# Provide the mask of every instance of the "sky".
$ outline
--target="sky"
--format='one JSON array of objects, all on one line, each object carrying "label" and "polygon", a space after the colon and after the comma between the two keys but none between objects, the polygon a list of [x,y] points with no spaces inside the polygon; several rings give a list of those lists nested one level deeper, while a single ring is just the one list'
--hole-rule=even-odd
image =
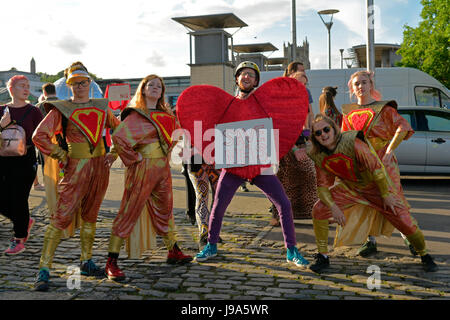
[{"label": "sky", "polygon": [[[0,51],[0,71],[6,71],[14,67],[21,71],[30,71],[30,59],[35,58],[37,71],[55,75],[75,61],[82,61],[91,72],[104,79],[113,78],[142,78],[152,73],[164,76],[189,76],[189,37],[186,28],[171,18],[232,12],[249,26],[240,29],[234,28],[226,29],[233,37],[234,44],[264,43],[268,41],[280,50],[273,52],[265,52],[266,57],[283,57],[283,43],[292,42],[291,23],[291,0],[126,0],[18,0],[3,2],[0,14],[0,27],[2,31],[2,45]],[[302,44],[305,39],[309,41],[311,69],[328,69],[328,39],[327,30],[316,11],[327,9],[337,9],[341,12],[334,15],[331,33],[332,68],[340,68],[340,49],[347,49],[366,42],[366,0],[296,0],[297,45]],[[420,15],[422,8],[419,0],[374,0],[375,10],[375,43],[388,43],[401,44],[404,24],[416,28],[421,20]]]}]

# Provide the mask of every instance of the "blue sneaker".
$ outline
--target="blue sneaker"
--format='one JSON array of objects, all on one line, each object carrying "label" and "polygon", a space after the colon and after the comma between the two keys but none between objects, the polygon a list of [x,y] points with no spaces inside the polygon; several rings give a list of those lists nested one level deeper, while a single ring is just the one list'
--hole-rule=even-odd
[{"label": "blue sneaker", "polygon": [[309,265],[310,264],[308,260],[307,260],[303,257],[295,246],[291,246],[293,247],[287,249],[287,259],[286,259],[288,263],[293,263],[297,266],[301,267],[305,267]]},{"label": "blue sneaker", "polygon": [[106,275],[104,269],[100,268],[101,267],[96,266],[92,259],[88,260],[80,263],[80,270],[81,275],[88,276],[93,276],[99,278],[106,277]]},{"label": "blue sneaker", "polygon": [[195,257],[196,261],[202,262],[207,260],[210,258],[217,256],[217,244],[215,244],[207,243],[203,250],[196,255]]},{"label": "blue sneaker", "polygon": [[49,287],[49,279],[50,275],[48,270],[44,268],[40,269],[35,282],[34,286],[34,290],[37,291],[48,291]]}]

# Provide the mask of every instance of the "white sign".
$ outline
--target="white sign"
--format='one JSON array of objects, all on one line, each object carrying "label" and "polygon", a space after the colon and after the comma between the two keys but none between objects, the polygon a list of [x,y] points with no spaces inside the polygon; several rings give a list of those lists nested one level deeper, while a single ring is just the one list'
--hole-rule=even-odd
[{"label": "white sign", "polygon": [[108,91],[108,100],[111,101],[115,101],[130,100],[131,93],[130,92],[130,87],[127,83],[122,85],[110,85]]},{"label": "white sign", "polygon": [[216,133],[215,138],[215,169],[238,167],[242,167],[251,165],[278,164],[277,151],[275,141],[275,137],[278,141],[278,136],[273,128],[273,123],[271,118],[257,119],[219,124],[215,126]]}]

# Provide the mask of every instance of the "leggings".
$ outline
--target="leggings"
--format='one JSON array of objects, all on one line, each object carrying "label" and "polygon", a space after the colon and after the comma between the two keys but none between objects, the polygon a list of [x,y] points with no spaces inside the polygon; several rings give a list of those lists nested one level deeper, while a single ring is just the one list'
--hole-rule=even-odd
[{"label": "leggings", "polygon": [[[262,190],[267,197],[275,206],[280,214],[280,220],[286,248],[289,248],[296,245],[296,238],[291,205],[279,180],[275,175],[258,175],[251,182]],[[209,228],[208,242],[215,245],[219,240],[220,231],[224,214],[237,189],[237,188],[246,180],[230,173],[223,169],[219,178],[215,196],[214,202],[209,221]]]},{"label": "leggings", "polygon": [[31,152],[29,147],[28,154],[22,157],[0,157],[0,213],[9,219],[13,224],[13,229],[15,238],[26,238],[28,234],[28,226],[30,217],[28,200],[31,188],[35,179],[37,170],[35,153]]}]

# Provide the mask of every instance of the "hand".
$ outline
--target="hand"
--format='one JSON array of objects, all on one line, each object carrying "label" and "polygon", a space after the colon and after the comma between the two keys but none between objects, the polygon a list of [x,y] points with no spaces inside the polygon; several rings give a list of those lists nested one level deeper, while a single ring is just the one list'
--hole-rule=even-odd
[{"label": "hand", "polygon": [[105,166],[108,166],[106,167],[111,168],[112,165],[116,159],[116,156],[110,153],[108,153],[107,155],[106,153],[105,160]]},{"label": "hand", "polygon": [[3,129],[4,128],[11,122],[10,114],[11,113],[7,112],[5,113],[4,113],[0,121],[0,125]]},{"label": "hand", "polygon": [[297,161],[302,161],[300,160],[304,159],[306,151],[305,148],[301,148],[297,149],[294,153],[295,157]]},{"label": "hand", "polygon": [[346,222],[345,216],[341,209],[335,204],[330,208],[332,214],[333,220],[341,226],[345,226]]},{"label": "hand", "polygon": [[398,215],[397,214],[395,210],[395,207],[402,207],[403,204],[401,200],[395,197],[391,194],[390,195],[384,198],[383,197],[383,202],[384,210],[390,209],[394,214],[394,215]]},{"label": "hand", "polygon": [[141,162],[143,159],[143,157],[141,153],[139,151],[138,153],[138,158],[137,162]]}]

